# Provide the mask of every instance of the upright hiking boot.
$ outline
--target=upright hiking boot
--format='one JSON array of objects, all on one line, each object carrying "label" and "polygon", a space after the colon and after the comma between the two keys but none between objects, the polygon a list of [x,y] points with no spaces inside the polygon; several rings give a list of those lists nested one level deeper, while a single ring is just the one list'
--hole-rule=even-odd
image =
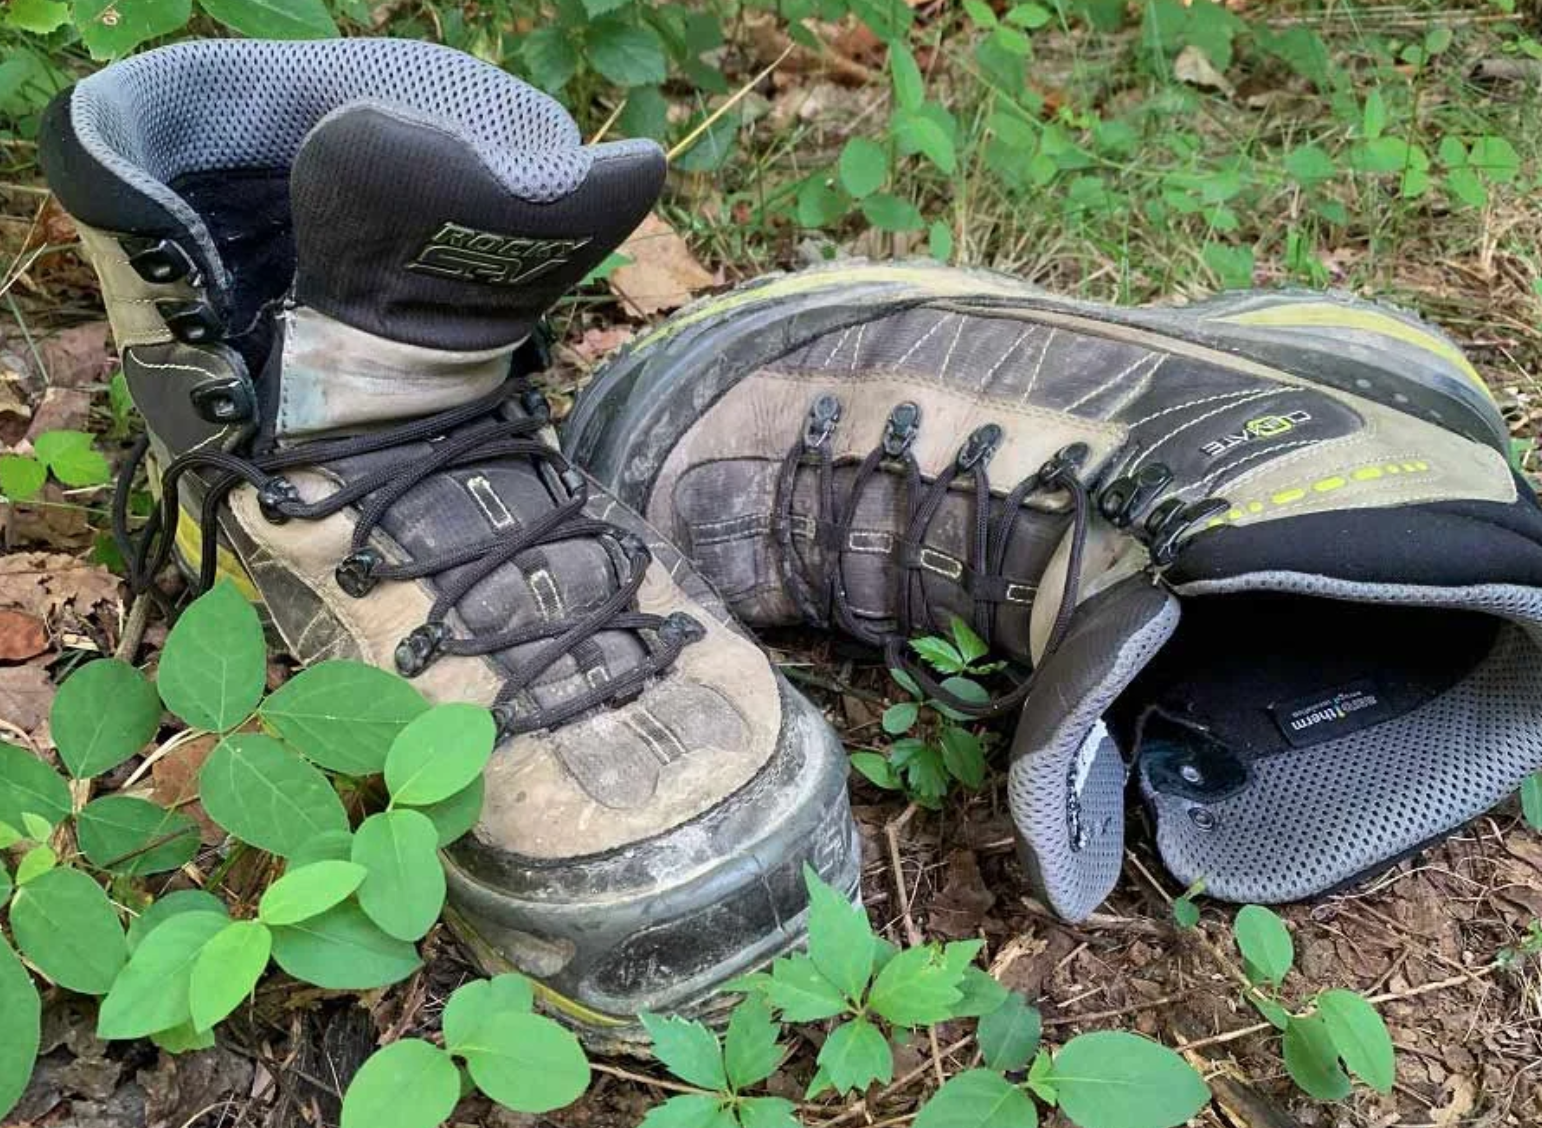
[{"label": "upright hiking boot", "polygon": [[804,864],[847,891],[856,885],[857,855],[841,746],[820,714],[780,677],[695,571],[650,526],[574,468],[557,450],[544,402],[527,381],[539,317],[624,238],[650,209],[664,177],[663,153],[646,141],[585,147],[559,104],[495,68],[453,51],[411,41],[353,40],[303,44],[211,40],[152,51],[91,76],[52,104],[40,140],[45,169],[94,263],[163,494],[160,515],[126,553],[141,587],[176,553],[203,587],[226,575],[257,601],[297,659],[351,658],[401,671],[430,698],[490,705],[505,737],[487,773],[482,821],[448,852],[452,912],[484,965],[517,968],[539,979],[547,1002],[597,1041],[631,1039],[640,1010],[709,1010],[715,986],[800,941],[805,910]]},{"label": "upright hiking boot", "polygon": [[886,647],[891,663],[907,660],[905,639],[963,617],[1010,662],[1014,678],[990,704],[951,701],[957,709],[1018,716],[1008,786],[1024,863],[1047,903],[1067,918],[1083,918],[1108,894],[1122,865],[1125,781],[1137,776],[1163,860],[1181,884],[1203,877],[1212,896],[1273,903],[1317,894],[1382,868],[1496,804],[1542,765],[1542,506],[1507,462],[1507,429],[1478,375],[1449,339],[1410,316],[1346,296],[1260,291],[1173,309],[1122,309],[1058,299],[1010,278],[934,267],[840,265],[763,282],[689,308],[644,337],[596,376],[565,427],[567,453],[682,547],[745,623],[827,625]]}]

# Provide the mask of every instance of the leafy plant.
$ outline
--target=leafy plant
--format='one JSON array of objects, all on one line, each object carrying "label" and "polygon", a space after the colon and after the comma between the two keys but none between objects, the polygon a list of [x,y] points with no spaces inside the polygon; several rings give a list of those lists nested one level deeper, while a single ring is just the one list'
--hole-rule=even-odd
[{"label": "leafy plant", "polygon": [[105,484],[112,474],[104,456],[92,446],[92,436],[84,431],[56,430],[39,434],[33,444],[34,455],[0,455],[0,492],[13,501],[29,501],[41,492],[50,474],[63,485],[74,489]]}]

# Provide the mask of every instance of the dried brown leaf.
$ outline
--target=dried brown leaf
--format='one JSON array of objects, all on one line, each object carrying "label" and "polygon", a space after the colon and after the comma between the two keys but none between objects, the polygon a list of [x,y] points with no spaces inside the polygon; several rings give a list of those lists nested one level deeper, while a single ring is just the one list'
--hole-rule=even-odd
[{"label": "dried brown leaf", "polygon": [[14,608],[48,620],[66,604],[73,604],[76,610],[83,612],[99,604],[118,602],[121,581],[104,567],[85,563],[74,557],[57,553],[31,552],[0,556],[0,607]]},{"label": "dried brown leaf", "polygon": [[47,718],[56,689],[44,669],[34,666],[0,667],[0,718],[28,734],[35,734]]},{"label": "dried brown leaf", "polygon": [[0,661],[14,662],[29,659],[45,652],[49,645],[48,633],[44,623],[34,615],[12,609],[0,609]]},{"label": "dried brown leaf", "polygon": [[650,215],[621,247],[619,251],[630,259],[629,263],[614,270],[609,277],[610,287],[621,299],[628,313],[639,318],[676,309],[688,302],[696,292],[713,285],[714,278],[696,259],[685,242],[668,223],[656,215]]},{"label": "dried brown leaf", "polygon": [[217,734],[208,734],[179,745],[155,763],[152,769],[154,787],[153,798],[156,803],[169,809],[176,809],[194,819],[200,827],[200,837],[205,845],[214,845],[224,841],[227,833],[210,819],[196,798],[198,794],[198,774],[220,738]]}]

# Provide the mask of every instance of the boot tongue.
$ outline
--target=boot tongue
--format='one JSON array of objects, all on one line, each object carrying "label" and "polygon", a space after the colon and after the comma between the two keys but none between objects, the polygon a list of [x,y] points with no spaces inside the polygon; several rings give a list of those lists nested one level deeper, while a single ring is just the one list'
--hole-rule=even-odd
[{"label": "boot tongue", "polygon": [[281,377],[267,397],[278,436],[303,435],[443,410],[486,394],[507,375],[511,352],[532,333],[542,314],[630,232],[650,208],[662,181],[663,161],[656,147],[621,144],[584,150],[567,139],[532,136],[528,153],[495,149],[466,135],[454,122],[394,104],[357,100],[329,113],[306,135],[289,175],[296,251],[295,307],[286,314]]}]

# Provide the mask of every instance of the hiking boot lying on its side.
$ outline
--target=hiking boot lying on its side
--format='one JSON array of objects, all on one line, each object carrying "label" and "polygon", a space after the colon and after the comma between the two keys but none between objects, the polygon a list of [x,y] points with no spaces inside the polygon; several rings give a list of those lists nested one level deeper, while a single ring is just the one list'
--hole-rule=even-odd
[{"label": "hiking boot lying on its side", "polygon": [[1508,432],[1479,376],[1448,338],[1403,314],[1345,296],[1265,292],[1231,295],[1185,308],[1124,309],[1060,299],[1005,276],[922,266],[845,264],[765,281],[683,310],[597,373],[564,428],[567,453],[679,545],[749,626],[810,622],[874,643],[923,681],[905,642],[963,617],[1015,667],[1016,680],[988,705],[951,700],[962,711],[1018,717],[1008,787],[1025,865],[1049,904],[1071,920],[1088,915],[1114,885],[1122,862],[1125,782],[1133,772],[1154,819],[1158,850],[1180,884],[1203,877],[1217,898],[1274,902],[1312,896],[1385,867],[1495,805],[1542,765],[1542,506],[1507,464]]},{"label": "hiking boot lying on its side", "polygon": [[97,269],[132,394],[149,427],[149,456],[161,475],[164,511],[127,554],[141,588],[175,552],[205,586],[227,575],[253,596],[300,661],[346,656],[400,670],[431,698],[490,705],[506,738],[488,770],[482,822],[448,852],[452,912],[484,965],[513,966],[541,980],[547,1001],[592,1038],[631,1039],[639,1010],[702,1010],[716,985],[797,943],[803,934],[805,862],[842,890],[855,888],[857,857],[841,747],[821,715],[778,675],[694,570],[652,528],[576,470],[555,448],[543,400],[526,382],[538,318],[627,235],[650,208],[665,176],[662,152],[646,141],[585,147],[558,104],[495,68],[448,49],[407,41],[351,40],[301,44],[209,40],[148,52],[90,77],[52,104],[40,139],[43,162]]}]

